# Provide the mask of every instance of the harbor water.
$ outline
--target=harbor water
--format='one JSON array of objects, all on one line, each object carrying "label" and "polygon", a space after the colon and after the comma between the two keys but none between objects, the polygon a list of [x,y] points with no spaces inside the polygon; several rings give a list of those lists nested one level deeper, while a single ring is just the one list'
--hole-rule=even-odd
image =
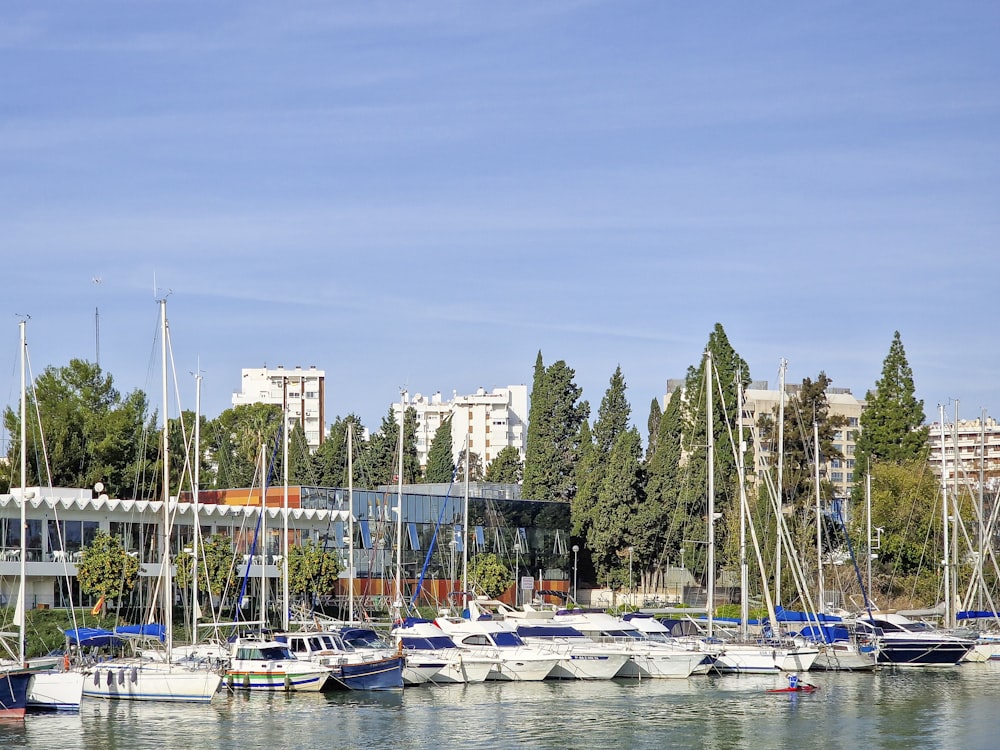
[{"label": "harbor water", "polygon": [[811,694],[772,694],[765,691],[787,685],[787,676],[715,676],[675,680],[513,683],[413,687],[400,692],[254,695],[220,694],[207,706],[85,700],[79,714],[27,716],[23,721],[0,724],[0,749],[72,750],[76,748],[211,748],[215,750],[303,748],[554,748],[823,748],[827,750],[869,748],[950,748],[968,750],[1000,748],[1000,662],[934,670],[902,670],[863,674],[811,672],[800,677],[821,689]]}]

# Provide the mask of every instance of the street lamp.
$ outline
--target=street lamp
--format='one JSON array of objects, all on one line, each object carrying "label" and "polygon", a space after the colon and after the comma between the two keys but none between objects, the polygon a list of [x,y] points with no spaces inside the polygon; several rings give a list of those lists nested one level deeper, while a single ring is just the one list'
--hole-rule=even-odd
[{"label": "street lamp", "polygon": [[577,600],[577,565],[579,546],[577,545],[573,545],[572,550],[574,555],[573,572],[573,597],[575,603]]}]

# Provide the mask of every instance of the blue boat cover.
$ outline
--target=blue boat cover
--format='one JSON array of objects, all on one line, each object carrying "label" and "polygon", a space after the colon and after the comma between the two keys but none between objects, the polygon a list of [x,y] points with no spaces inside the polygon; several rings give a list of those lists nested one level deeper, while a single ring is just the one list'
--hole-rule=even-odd
[{"label": "blue boat cover", "polygon": [[101,647],[121,644],[121,639],[114,632],[100,628],[94,628],[80,627],[82,628],[70,629],[63,631],[67,639],[81,647]]},{"label": "blue boat cover", "polygon": [[999,617],[998,613],[991,611],[960,611],[957,615],[957,620],[974,619],[995,619]]},{"label": "blue boat cover", "polygon": [[119,626],[114,629],[114,633],[128,637],[143,636],[149,636],[157,638],[163,643],[165,640],[165,627],[160,624],[153,623],[142,625]]}]

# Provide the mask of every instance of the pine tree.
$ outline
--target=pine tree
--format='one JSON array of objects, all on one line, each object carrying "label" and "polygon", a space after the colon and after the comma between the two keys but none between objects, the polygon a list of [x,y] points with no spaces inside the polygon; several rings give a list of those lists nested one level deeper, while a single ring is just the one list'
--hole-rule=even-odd
[{"label": "pine tree", "polygon": [[662,417],[662,412],[658,398],[654,397],[651,401],[649,415],[647,421],[647,433],[648,437],[646,455],[646,461],[648,462],[656,451],[656,442]]},{"label": "pine tree", "polygon": [[[878,461],[904,463],[925,458],[927,453],[929,429],[924,423],[923,401],[916,398],[912,371],[907,360],[900,334],[897,330],[883,364],[882,377],[877,381],[875,391],[866,393],[867,405],[860,418],[861,431],[856,440],[855,475],[856,479],[868,472],[869,464]],[[863,483],[855,482],[856,491]]]},{"label": "pine tree", "polygon": [[547,432],[547,419],[548,403],[546,389],[546,372],[541,351],[537,355],[534,370],[532,391],[530,395],[529,417],[526,440],[526,452],[521,496],[532,499],[541,499],[541,494],[545,489],[543,477],[551,462],[549,438]]},{"label": "pine tree", "polygon": [[[705,348],[712,356],[713,376],[711,380],[713,409],[712,421],[716,447],[714,472],[715,480],[715,510],[725,518],[737,518],[738,478],[736,459],[730,447],[729,434],[737,430],[738,414],[738,389],[747,387],[750,382],[749,366],[733,349],[721,324],[716,324]],[[705,365],[704,356],[698,368],[689,368],[685,385],[684,446],[687,479],[679,496],[680,512],[692,519],[686,531],[685,539],[707,539],[707,529],[704,522],[708,470],[707,463],[707,431]],[[735,547],[732,543],[732,526],[723,525],[716,528],[716,542],[720,564],[734,561]],[[704,545],[697,545],[693,551],[697,562],[704,558]]]},{"label": "pine tree", "polygon": [[577,466],[577,490],[572,503],[573,535],[588,538],[590,526],[603,522],[597,511],[598,496],[604,480],[612,448],[619,436],[627,430],[630,413],[630,407],[625,395],[626,384],[619,365],[609,380],[609,386],[602,399],[592,431],[586,428],[586,421],[582,424],[579,442],[579,460]]},{"label": "pine tree", "polygon": [[425,475],[426,483],[450,483],[455,473],[455,464],[453,458],[452,427],[452,415],[449,415],[441,424],[436,431],[429,450]]},{"label": "pine tree", "polygon": [[486,482],[516,484],[522,480],[523,466],[518,449],[513,446],[505,446],[494,458],[487,468],[485,478]]},{"label": "pine tree", "polygon": [[571,535],[585,540],[588,530],[594,521],[593,511],[596,504],[601,477],[596,470],[599,459],[599,453],[594,443],[589,423],[585,420],[581,423],[579,442],[579,457],[576,467],[576,481],[577,489],[571,504]]},{"label": "pine tree", "polygon": [[[399,440],[399,423],[392,406],[390,406],[387,415],[383,418],[380,431],[371,437],[362,456],[362,472],[368,484],[373,487],[395,484],[398,480]],[[416,449],[416,410],[409,406],[404,413],[403,452],[403,474],[402,483],[411,484],[421,481],[421,474]]]},{"label": "pine tree", "polygon": [[540,351],[536,363],[529,419],[524,479],[522,487],[522,496],[528,499],[570,502],[576,491],[576,467],[580,425],[589,415],[589,404],[579,401],[582,391],[573,381],[574,372],[562,359],[545,369]]},{"label": "pine tree", "polygon": [[361,473],[361,462],[357,459],[364,451],[364,428],[358,416],[350,413],[346,418],[337,417],[331,426],[327,437],[313,455],[313,459],[318,483],[326,487],[348,487],[347,431],[350,426],[353,430],[352,443],[355,456],[354,467],[354,482],[360,485]]},{"label": "pine tree", "polygon": [[683,430],[683,392],[678,388],[671,395],[658,425],[655,451],[647,463],[645,501],[637,513],[632,533],[636,554],[639,559],[649,561],[650,567],[658,566],[662,561],[659,556],[663,555],[667,559],[678,559],[688,517],[678,508],[681,470]]},{"label": "pine tree", "polygon": [[591,525],[587,532],[587,547],[599,575],[605,575],[621,565],[622,553],[630,545],[632,540],[630,532],[633,520],[644,499],[643,490],[642,451],[641,438],[637,429],[633,428],[619,433],[609,453],[606,468],[598,493],[595,515],[598,521]]},{"label": "pine tree", "polygon": [[628,422],[630,415],[630,407],[625,396],[626,384],[619,365],[610,379],[608,388],[601,402],[598,412],[598,417],[593,426],[593,435],[597,449],[604,456],[608,456],[619,434],[623,433],[628,427]]},{"label": "pine tree", "polygon": [[302,485],[313,486],[317,484],[317,479],[307,440],[301,423],[296,422],[289,435],[288,456],[288,480],[291,485]]}]

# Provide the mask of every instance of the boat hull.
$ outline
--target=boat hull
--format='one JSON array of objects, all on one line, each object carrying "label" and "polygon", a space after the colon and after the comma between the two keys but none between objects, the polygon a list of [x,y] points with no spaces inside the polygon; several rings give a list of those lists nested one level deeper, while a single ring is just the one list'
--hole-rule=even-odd
[{"label": "boat hull", "polygon": [[252,692],[320,692],[326,685],[330,676],[330,671],[325,669],[310,669],[292,670],[278,669],[274,670],[244,669],[238,667],[227,670],[224,682],[230,690],[246,690]]},{"label": "boat hull", "polygon": [[26,670],[11,670],[0,673],[0,718],[23,718],[26,712],[28,690],[32,673]]},{"label": "boat hull", "polygon": [[331,678],[330,687],[335,688],[339,687],[350,690],[391,690],[403,688],[403,673],[406,659],[402,656],[389,658],[337,664],[331,664]]},{"label": "boat hull", "polygon": [[78,671],[59,672],[46,670],[34,672],[29,685],[27,705],[30,712],[61,711],[79,711],[85,682],[85,673]]},{"label": "boat hull", "polygon": [[943,667],[954,666],[960,663],[971,649],[973,644],[960,641],[938,641],[927,639],[887,639],[880,642],[876,649],[876,663],[880,665],[904,667]]},{"label": "boat hull", "polygon": [[211,701],[221,683],[221,676],[215,672],[178,669],[171,669],[169,665],[148,663],[134,664],[123,662],[107,662],[85,670],[83,697],[118,700],[207,703]]}]

